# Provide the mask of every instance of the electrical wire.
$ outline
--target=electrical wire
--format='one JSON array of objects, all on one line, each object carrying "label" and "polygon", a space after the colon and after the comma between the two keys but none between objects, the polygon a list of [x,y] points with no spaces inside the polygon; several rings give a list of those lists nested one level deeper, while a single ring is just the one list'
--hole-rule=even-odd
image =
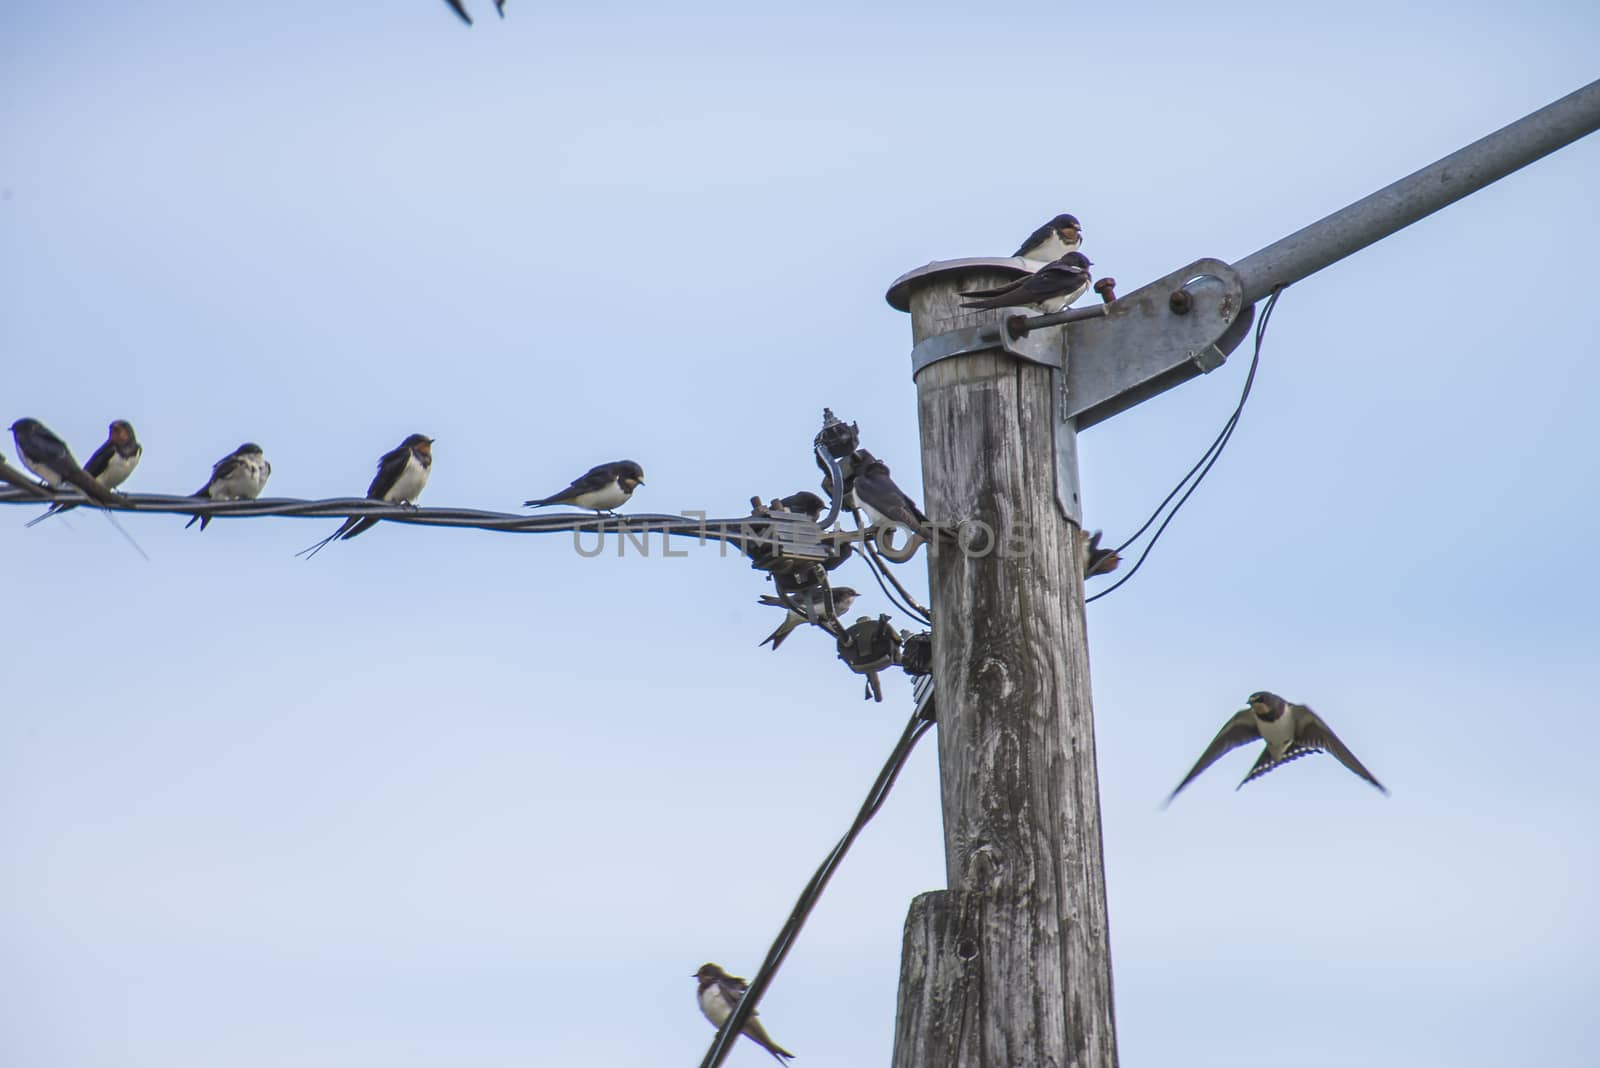
[{"label": "electrical wire", "polygon": [[900,595],[901,600],[897,600],[888,590],[880,579],[879,584],[890,601],[918,622],[926,626],[932,626],[931,612],[919,603],[894,576],[877,551],[871,539],[863,539],[861,545],[876,579],[879,574],[890,583]]},{"label": "electrical wire", "polygon": [[719,1029],[701,1064],[701,1068],[718,1068],[758,1005],[761,997],[783,963],[824,889],[859,833],[881,808],[916,744],[935,722],[932,702],[920,702],[874,783],[850,828],[829,853],[803,889],[792,911],[738,1005]]},{"label": "electrical wire", "polygon": [[1239,400],[1217,437],[1195,465],[1180,481],[1133,536],[1115,550],[1120,553],[1149,528],[1169,502],[1189,483],[1188,487],[1158,527],[1132,568],[1114,584],[1085,599],[1085,604],[1093,603],[1118,589],[1132,579],[1148,557],[1165,530],[1216,463],[1232,436],[1251,391],[1259,363],[1266,329],[1284,287],[1278,286],[1273,289],[1255,329],[1253,354]]}]

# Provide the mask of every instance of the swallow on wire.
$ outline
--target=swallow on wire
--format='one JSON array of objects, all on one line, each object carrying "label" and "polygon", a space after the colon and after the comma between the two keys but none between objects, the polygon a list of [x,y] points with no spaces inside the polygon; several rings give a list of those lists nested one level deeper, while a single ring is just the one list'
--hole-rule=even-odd
[{"label": "swallow on wire", "polygon": [[[473,21],[463,5],[462,0],[445,0],[466,25],[473,26]],[[505,0],[495,0],[495,6],[500,17],[504,19],[504,12]]]},{"label": "swallow on wire", "polygon": [[[142,448],[130,423],[124,420],[116,420],[109,424],[107,440],[90,457],[82,469],[107,490],[114,490],[127,480],[142,458]],[[26,525],[30,527],[46,519],[77,507],[75,502],[57,502],[44,514],[29,521]]]},{"label": "swallow on wire", "polygon": [[[190,496],[220,501],[257,499],[271,473],[271,464],[265,460],[262,448],[255,443],[244,443],[231,453],[214,464],[211,475],[206,485]],[[185,530],[198,521],[202,531],[207,528],[212,516],[192,516],[185,526]]]},{"label": "swallow on wire", "polygon": [[1107,574],[1113,571],[1119,566],[1121,559],[1117,550],[1100,546],[1102,532],[1097,530],[1092,533],[1084,544],[1083,555],[1083,574],[1085,579],[1101,574]]},{"label": "swallow on wire", "polygon": [[856,501],[874,525],[895,524],[907,527],[926,538],[931,536],[930,522],[913,500],[893,481],[888,465],[870,454],[863,452],[867,460],[854,478],[852,489]]},{"label": "swallow on wire", "polygon": [[70,482],[88,497],[104,505],[113,505],[119,502],[117,496],[98,482],[79,465],[64,442],[40,422],[29,417],[13,422],[11,428],[21,462],[50,488],[57,489]]},{"label": "swallow on wire", "polygon": [[1045,223],[1026,238],[1013,256],[1032,260],[1053,261],[1082,246],[1082,229],[1076,217],[1070,214],[1060,214]]},{"label": "swallow on wire", "polygon": [[[411,434],[397,447],[380,458],[377,472],[366,493],[368,499],[411,506],[428,481],[432,463],[431,447],[435,440],[421,434]],[[349,517],[333,534],[296,554],[311,558],[334,540],[354,538],[379,523],[378,517]]]},{"label": "swallow on wire", "polygon": [[524,507],[539,507],[562,504],[614,514],[614,509],[627,502],[637,487],[644,484],[644,472],[639,464],[630,460],[621,460],[598,465],[575,480],[562,491],[544,498],[525,501]]},{"label": "swallow on wire", "polygon": [[[788,636],[802,625],[812,621],[808,599],[803,592],[791,596],[791,600],[807,614],[798,613],[779,597],[771,594],[763,594],[759,600],[760,605],[786,608],[786,617],[776,630],[758,645],[764,646],[770,643],[773,651],[777,650]],[[832,610],[835,620],[847,612],[858,597],[857,591],[849,587],[831,587]]]},{"label": "swallow on wire", "polygon": [[963,308],[994,309],[1010,307],[1033,307],[1045,314],[1050,314],[1069,306],[1087,290],[1092,280],[1088,269],[1092,262],[1080,252],[1069,252],[1031,274],[997,288],[962,292],[962,296],[972,298],[962,303]]},{"label": "swallow on wire", "polygon": [[[728,1019],[748,989],[748,983],[742,978],[728,975],[721,967],[712,962],[701,966],[693,977],[698,980],[698,1001],[701,1011],[714,1027],[720,1028]],[[796,1056],[779,1046],[771,1039],[758,1019],[758,1011],[752,1011],[741,1032],[768,1052],[782,1065]]]},{"label": "swallow on wire", "polygon": [[35,497],[42,500],[49,500],[51,496],[32,479],[6,462],[4,455],[0,453],[0,480],[26,492]]},{"label": "swallow on wire", "polygon": [[1324,721],[1307,706],[1291,703],[1271,692],[1261,691],[1250,695],[1247,707],[1230,718],[1166,801],[1169,805],[1179,792],[1227,752],[1258,740],[1266,742],[1255,763],[1236,789],[1286,763],[1315,752],[1328,752],[1349,770],[1386,795],[1388,791],[1337,737]]}]

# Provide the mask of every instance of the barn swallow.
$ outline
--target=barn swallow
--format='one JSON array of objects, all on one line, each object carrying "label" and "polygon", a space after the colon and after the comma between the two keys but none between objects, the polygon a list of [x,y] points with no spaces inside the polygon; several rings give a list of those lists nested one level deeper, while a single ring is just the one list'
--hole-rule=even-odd
[{"label": "barn swallow", "polygon": [[1035,307],[1042,313],[1051,314],[1071,304],[1088,289],[1091,279],[1088,269],[1092,262],[1075,250],[1066,254],[1029,275],[997,288],[964,292],[961,296],[973,298],[962,303],[963,308],[992,309],[1026,306]]},{"label": "barn swallow", "polygon": [[[445,0],[449,5],[462,20],[469,26],[473,25],[472,19],[466,10],[461,0]],[[495,0],[495,4],[499,17],[504,18],[504,8],[505,0]]]},{"label": "barn swallow", "polygon": [[901,490],[891,477],[889,466],[869,453],[864,453],[868,460],[855,477],[852,488],[856,501],[873,521],[873,525],[896,524],[908,527],[925,537],[930,534],[929,521],[910,497]]},{"label": "barn swallow", "polygon": [[637,487],[644,484],[644,472],[639,464],[630,460],[620,460],[596,466],[574,481],[564,490],[545,498],[525,501],[525,507],[538,507],[561,504],[603,512],[614,512],[615,508],[627,502]]},{"label": "barn swallow", "polygon": [[[721,967],[712,962],[701,966],[693,977],[698,980],[698,1003],[703,1014],[718,1029],[726,1022],[746,993],[749,984],[742,978],[728,975]],[[742,1030],[744,1035],[766,1050],[782,1065],[796,1056],[779,1046],[771,1039],[758,1019],[758,1012],[752,1011]]]},{"label": "barn swallow", "polygon": [[827,508],[827,504],[816,494],[809,491],[801,491],[781,498],[775,503],[786,511],[806,515],[814,522],[818,521]]},{"label": "barn swallow", "polygon": [[[776,630],[759,644],[764,646],[770,643],[774,652],[794,630],[811,620],[810,615],[797,613],[778,597],[770,594],[763,594],[758,601],[761,605],[782,607],[786,609],[786,617]],[[853,588],[841,586],[831,588],[833,617],[836,619],[848,611],[858,596]],[[796,595],[791,598],[796,605],[809,612],[810,608],[804,595]]]},{"label": "barn swallow", "polygon": [[13,423],[11,427],[20,458],[24,466],[38,476],[49,488],[60,488],[68,481],[92,499],[106,505],[118,504],[116,496],[93,478],[77,463],[66,444],[36,419],[24,418]]},{"label": "barn swallow", "polygon": [[1097,530],[1090,535],[1083,545],[1083,574],[1086,579],[1093,576],[1112,572],[1119,566],[1121,559],[1117,550],[1099,546],[1102,532]]},{"label": "barn swallow", "polygon": [[[114,490],[127,480],[142,458],[142,446],[138,443],[133,427],[126,420],[117,420],[108,425],[108,439],[93,453],[82,469],[105,489]],[[57,502],[45,513],[29,521],[26,525],[30,527],[52,516],[76,508],[78,504],[70,502]]]},{"label": "barn swallow", "polygon": [[[260,446],[253,443],[245,443],[215,464],[207,484],[190,496],[215,500],[254,500],[258,498],[271,473],[271,467]],[[185,526],[185,530],[198,521],[203,532],[210,520],[211,516],[193,516]]]},{"label": "barn swallow", "polygon": [[[421,434],[411,434],[397,447],[380,458],[377,472],[367,491],[367,499],[411,505],[428,482],[432,462],[431,447],[435,440]],[[374,517],[350,517],[332,534],[297,555],[304,555],[309,559],[332,541],[338,539],[348,540],[366,531],[380,521]]]},{"label": "barn swallow", "polygon": [[25,474],[12,467],[5,460],[4,455],[0,453],[0,481],[10,484],[42,500],[49,500],[50,496],[34,481]]},{"label": "barn swallow", "polygon": [[1082,229],[1076,217],[1070,214],[1060,214],[1050,220],[1028,236],[1013,256],[1035,260],[1052,261],[1080,248],[1082,240]]},{"label": "barn swallow", "polygon": [[1227,752],[1260,739],[1267,743],[1239,787],[1290,761],[1315,752],[1328,751],[1348,769],[1387,795],[1388,791],[1337,737],[1323,720],[1308,707],[1287,702],[1275,693],[1260,691],[1249,696],[1247,708],[1238,712],[1225,724],[1190,771],[1169,796],[1165,804],[1170,804],[1180,791]]}]

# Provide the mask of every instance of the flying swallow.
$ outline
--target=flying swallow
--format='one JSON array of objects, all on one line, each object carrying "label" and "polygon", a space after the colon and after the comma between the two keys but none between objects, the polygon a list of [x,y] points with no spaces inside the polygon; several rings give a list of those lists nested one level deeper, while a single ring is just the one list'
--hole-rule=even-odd
[{"label": "flying swallow", "polygon": [[1029,275],[997,288],[964,292],[962,296],[972,298],[962,303],[963,308],[994,309],[1010,307],[1031,306],[1046,314],[1054,313],[1071,304],[1088,289],[1091,279],[1088,269],[1092,262],[1075,250],[1066,254]]},{"label": "flying swallow", "polygon": [[1012,256],[1043,261],[1052,261],[1080,248],[1082,240],[1082,229],[1076,217],[1070,214],[1060,214],[1051,219],[1028,236]]},{"label": "flying swallow", "polygon": [[[262,448],[254,443],[245,443],[215,464],[207,484],[190,496],[215,500],[254,500],[258,498],[271,473],[271,464],[265,460]],[[211,516],[193,516],[185,526],[185,530],[198,521],[203,532],[210,520]]]},{"label": "flying swallow", "polygon": [[[142,458],[142,446],[138,443],[133,427],[126,420],[117,420],[108,425],[108,439],[93,453],[83,469],[105,489],[114,490],[127,480]],[[70,502],[57,502],[45,513],[29,521],[26,525],[30,527],[52,516],[76,508],[78,504]]]},{"label": "flying swallow", "polygon": [[[411,434],[397,447],[380,458],[377,472],[367,491],[367,499],[411,505],[428,482],[432,462],[431,447],[435,440],[421,434]],[[374,517],[350,517],[332,534],[297,555],[304,555],[309,559],[332,541],[338,539],[348,540],[366,531],[380,521]]]},{"label": "flying swallow", "polygon": [[[449,5],[462,20],[469,26],[473,25],[472,19],[466,10],[461,0],[445,0]],[[495,5],[499,15],[503,20],[505,0],[495,0]]]},{"label": "flying swallow", "polygon": [[852,487],[855,499],[875,525],[896,524],[908,527],[925,537],[930,533],[929,521],[911,498],[900,489],[890,476],[890,470],[887,464],[865,452],[868,461],[855,476]]},{"label": "flying swallow", "polygon": [[1260,691],[1249,696],[1247,708],[1238,712],[1225,724],[1190,771],[1169,796],[1166,803],[1170,804],[1180,791],[1227,752],[1260,739],[1267,743],[1239,787],[1286,763],[1312,753],[1327,751],[1348,769],[1387,795],[1388,791],[1337,737],[1324,721],[1308,707],[1287,702],[1275,693]]},{"label": "flying swallow", "polygon": [[[715,1027],[720,1028],[727,1020],[745,994],[749,984],[742,978],[728,975],[721,967],[713,963],[701,965],[694,977],[698,980],[698,1003],[703,1014]],[[796,1056],[778,1045],[769,1036],[757,1018],[758,1012],[752,1011],[742,1030],[744,1035],[766,1050],[782,1065]]]},{"label": "flying swallow", "polygon": [[1097,530],[1090,535],[1083,546],[1083,574],[1085,579],[1101,574],[1106,574],[1115,570],[1121,562],[1120,554],[1114,549],[1100,547],[1102,532]]},{"label": "flying swallow", "polygon": [[525,501],[525,507],[538,507],[561,504],[603,512],[614,512],[615,508],[627,502],[637,487],[644,484],[644,472],[639,464],[630,460],[620,460],[596,466],[574,481],[564,490],[545,498]]},{"label": "flying swallow", "polygon": [[36,419],[26,418],[14,422],[11,427],[21,462],[51,488],[59,488],[69,482],[93,500],[109,505],[118,503],[116,496],[92,477],[77,463],[66,444]]},{"label": "flying swallow", "polygon": [[[795,612],[787,603],[775,595],[765,594],[758,599],[761,605],[782,607],[786,608],[786,617],[776,630],[759,644],[763,646],[770,643],[774,652],[794,630],[811,620],[810,615]],[[832,615],[836,619],[848,611],[858,595],[853,588],[841,586],[831,588],[832,604]],[[808,612],[810,608],[804,595],[796,595],[791,598],[797,606]]]},{"label": "flying swallow", "polygon": [[33,480],[24,473],[12,467],[5,460],[4,455],[0,453],[0,480],[26,492],[39,499],[49,500],[50,496]]}]

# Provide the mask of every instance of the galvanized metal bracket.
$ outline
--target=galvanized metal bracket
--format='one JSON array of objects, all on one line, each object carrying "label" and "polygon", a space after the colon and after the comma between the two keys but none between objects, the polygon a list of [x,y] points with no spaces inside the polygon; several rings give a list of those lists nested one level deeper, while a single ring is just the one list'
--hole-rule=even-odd
[{"label": "galvanized metal bracket", "polygon": [[1002,351],[1025,361],[1043,365],[1059,371],[1064,369],[1063,335],[1058,331],[1040,331],[1021,337],[1013,337],[1002,321],[961,328],[928,337],[914,347],[911,354],[913,377],[929,365],[953,357],[991,351]]},{"label": "galvanized metal bracket", "polygon": [[1189,379],[1218,368],[1248,332],[1254,308],[1244,302],[1241,280],[1229,263],[1209,258],[1197,261],[1112,302],[1103,316],[1065,324],[1071,358],[1067,371],[1065,416],[1083,430]]}]

